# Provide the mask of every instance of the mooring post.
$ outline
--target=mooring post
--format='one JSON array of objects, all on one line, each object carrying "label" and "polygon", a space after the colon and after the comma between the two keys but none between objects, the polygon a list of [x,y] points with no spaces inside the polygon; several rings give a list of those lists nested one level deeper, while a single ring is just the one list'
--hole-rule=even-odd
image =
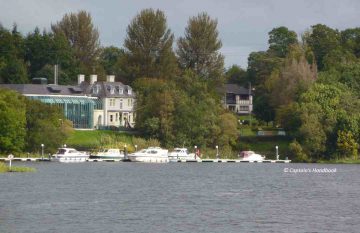
[{"label": "mooring post", "polygon": [[12,160],[12,159],[15,157],[11,154],[8,155],[9,163],[9,168],[11,172]]}]

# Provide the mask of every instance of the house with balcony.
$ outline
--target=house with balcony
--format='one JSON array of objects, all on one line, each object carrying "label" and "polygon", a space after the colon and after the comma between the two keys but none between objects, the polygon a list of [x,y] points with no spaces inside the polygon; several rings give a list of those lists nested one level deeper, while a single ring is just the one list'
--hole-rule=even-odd
[{"label": "house with balcony", "polygon": [[245,114],[250,114],[253,110],[253,95],[251,89],[248,89],[237,84],[225,84],[223,90],[222,88],[223,99],[223,103],[224,107],[235,113],[240,114],[238,115]]}]

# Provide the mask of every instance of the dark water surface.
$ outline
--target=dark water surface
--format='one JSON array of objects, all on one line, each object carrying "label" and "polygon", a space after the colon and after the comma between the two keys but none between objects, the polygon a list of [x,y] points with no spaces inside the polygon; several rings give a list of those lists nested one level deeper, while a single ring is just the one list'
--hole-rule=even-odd
[{"label": "dark water surface", "polygon": [[[175,232],[350,232],[360,232],[360,165],[280,164],[244,164],[180,163],[158,164],[120,163],[85,163],[75,164],[47,163],[18,163],[19,166],[24,165],[38,168],[36,173],[12,173],[0,174],[0,233],[17,232]],[[337,169],[332,173],[302,173],[284,172],[284,168],[290,169],[317,168]]]}]

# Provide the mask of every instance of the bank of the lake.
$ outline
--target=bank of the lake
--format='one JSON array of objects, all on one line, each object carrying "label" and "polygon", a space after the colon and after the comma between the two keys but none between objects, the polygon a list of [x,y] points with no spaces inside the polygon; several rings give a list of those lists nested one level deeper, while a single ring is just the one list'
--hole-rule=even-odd
[{"label": "bank of the lake", "polygon": [[360,164],[360,160],[348,159],[339,159],[335,160],[321,160],[317,161],[317,163],[326,164]]},{"label": "bank of the lake", "polygon": [[7,164],[0,162],[0,173],[11,172],[35,172],[36,170],[36,169],[32,167],[14,166],[13,166],[10,168]]}]

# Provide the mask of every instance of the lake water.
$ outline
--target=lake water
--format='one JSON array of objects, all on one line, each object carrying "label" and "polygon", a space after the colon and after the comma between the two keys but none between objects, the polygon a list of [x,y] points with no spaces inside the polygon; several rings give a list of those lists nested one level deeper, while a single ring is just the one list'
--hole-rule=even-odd
[{"label": "lake water", "polygon": [[[94,163],[64,164],[52,162],[15,163],[19,166],[23,165],[36,167],[37,173],[12,173],[0,174],[0,233],[17,232],[160,232],[311,232],[360,232],[360,165],[281,164],[186,163],[152,164],[128,163]],[[314,172],[313,168],[319,169],[326,168],[327,173]]]}]

